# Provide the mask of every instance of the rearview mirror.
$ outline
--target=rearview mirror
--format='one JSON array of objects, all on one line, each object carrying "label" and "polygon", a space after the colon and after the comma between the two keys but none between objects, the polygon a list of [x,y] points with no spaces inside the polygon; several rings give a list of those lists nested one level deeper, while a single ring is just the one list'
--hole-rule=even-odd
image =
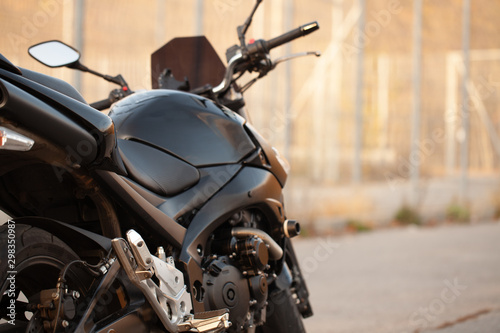
[{"label": "rearview mirror", "polygon": [[59,41],[54,40],[40,43],[30,47],[27,52],[35,59],[45,65],[51,67],[56,67],[67,66],[76,63],[80,57],[80,53],[76,50],[69,46]]}]

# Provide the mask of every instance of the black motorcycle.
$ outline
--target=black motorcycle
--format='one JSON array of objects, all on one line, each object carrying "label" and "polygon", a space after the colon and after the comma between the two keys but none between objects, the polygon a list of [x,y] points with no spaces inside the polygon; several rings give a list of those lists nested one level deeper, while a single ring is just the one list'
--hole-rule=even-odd
[{"label": "black motorcycle", "polygon": [[[299,223],[287,218],[283,203],[282,190],[287,178],[287,163],[245,119],[243,92],[287,57],[272,62],[268,53],[271,49],[319,29],[315,21],[268,41],[258,40],[247,45],[245,35],[260,0],[249,17],[237,30],[240,44],[229,48],[227,69],[204,37],[174,39],[152,55],[153,90],[133,93],[122,76],[102,75],[82,65],[77,51],[57,40],[36,45],[28,50],[33,57],[51,67],[65,66],[93,73],[120,85],[105,100],[89,105],[73,87],[63,81],[16,66],[0,54],[0,208],[13,218],[0,227],[0,332],[220,332],[224,331],[271,332],[304,332],[302,319],[312,315],[308,294],[290,239],[300,232]],[[258,74],[244,86],[236,82],[246,72]],[[109,115],[98,112],[111,106]]]}]

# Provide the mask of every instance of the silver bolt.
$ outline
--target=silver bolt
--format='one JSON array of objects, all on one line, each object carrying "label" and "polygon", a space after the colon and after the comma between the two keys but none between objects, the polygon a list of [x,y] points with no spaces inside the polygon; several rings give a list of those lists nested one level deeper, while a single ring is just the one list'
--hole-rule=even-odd
[{"label": "silver bolt", "polygon": [[61,323],[61,326],[65,328],[69,326],[69,322],[65,320],[64,319]]},{"label": "silver bolt", "polygon": [[157,249],[157,257],[163,261],[166,262],[166,255],[163,247],[161,246],[160,245]]}]

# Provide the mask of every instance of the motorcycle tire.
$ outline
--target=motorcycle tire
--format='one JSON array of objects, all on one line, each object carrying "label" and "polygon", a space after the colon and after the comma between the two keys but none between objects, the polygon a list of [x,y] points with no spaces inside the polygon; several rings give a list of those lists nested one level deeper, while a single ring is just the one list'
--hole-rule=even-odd
[{"label": "motorcycle tire", "polygon": [[263,327],[259,327],[261,333],[304,333],[305,329],[303,324],[302,317],[295,303],[295,300],[292,295],[290,289],[279,289],[277,288],[271,292],[268,299],[267,316],[266,322]]},{"label": "motorcycle tire", "polygon": [[[66,264],[79,259],[69,246],[53,235],[41,229],[27,225],[17,224],[19,225],[0,225],[0,313],[2,320],[0,324],[0,332],[20,332],[26,329],[32,332],[44,332],[42,323],[38,316],[25,310],[29,300],[36,304],[37,294],[42,290],[55,288],[60,273]],[[79,291],[81,295],[85,295],[86,276],[78,265],[71,265],[65,276],[66,284],[73,290]],[[15,298],[15,321],[12,322],[12,311],[6,309],[11,303]],[[15,256],[9,255],[15,247]],[[11,317],[7,316],[10,312]]]}]

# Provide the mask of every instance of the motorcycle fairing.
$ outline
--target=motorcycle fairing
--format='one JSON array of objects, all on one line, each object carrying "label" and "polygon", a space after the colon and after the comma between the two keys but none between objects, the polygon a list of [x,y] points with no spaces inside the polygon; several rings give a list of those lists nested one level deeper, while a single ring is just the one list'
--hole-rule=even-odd
[{"label": "motorcycle fairing", "polygon": [[60,147],[67,150],[68,154],[77,157],[78,163],[86,166],[113,170],[121,174],[126,174],[118,155],[115,151],[116,147],[114,125],[110,118],[84,103],[39,83],[0,68],[0,85],[3,85],[3,96],[0,105],[0,117],[19,123],[28,130],[45,138]]},{"label": "motorcycle fairing", "polygon": [[[55,108],[23,90],[5,81],[1,80],[0,82],[4,87],[5,94],[3,103],[0,107],[0,116],[21,125],[23,127],[32,132],[48,139],[63,148],[70,147],[75,151],[77,151],[79,143],[85,142],[86,146],[86,156],[82,156],[82,160],[88,164],[95,160],[97,156],[97,143],[95,139],[91,134],[68,117],[60,112]],[[44,123],[44,127],[39,125]]]},{"label": "motorcycle fairing", "polygon": [[4,69],[16,74],[22,75],[22,73],[20,69],[14,65],[6,58],[1,54],[0,55],[0,68]]},{"label": "motorcycle fairing", "polygon": [[278,152],[274,150],[272,146],[265,140],[251,124],[247,123],[246,122],[245,126],[248,130],[256,142],[256,143],[262,150],[264,154],[264,161],[260,158],[253,161],[249,162],[249,164],[262,166],[269,170],[273,173],[280,183],[282,187],[284,187],[288,176],[288,172],[285,167],[279,159]]},{"label": "motorcycle fairing", "polygon": [[229,181],[233,178],[236,173],[240,170],[241,165],[237,164],[232,165],[227,165],[203,168],[197,169],[200,173],[200,179],[193,187],[176,195],[167,198],[159,195],[145,188],[133,180],[126,178],[122,178],[131,188],[152,205],[158,208],[164,213],[182,225],[190,223],[183,215],[191,213],[200,207],[225,185]]},{"label": "motorcycle fairing", "polygon": [[90,249],[95,250],[101,255],[104,255],[111,250],[111,240],[103,236],[53,219],[41,217],[22,217],[14,219],[15,223],[29,225],[45,230],[71,245],[71,249],[81,257],[85,257],[93,253]]},{"label": "motorcycle fairing", "polygon": [[213,101],[196,95],[170,90],[158,90],[134,94],[116,103],[112,108],[109,114],[115,125],[118,139],[141,141],[164,150],[196,167],[200,167],[236,163],[256,149],[254,144],[243,128],[244,119],[228,109],[216,105]]},{"label": "motorcycle fairing", "polygon": [[[203,282],[201,264],[204,253],[204,248],[209,236],[235,213],[245,208],[253,207],[262,211],[270,222],[269,229],[276,228],[284,221],[283,208],[280,184],[273,174],[263,169],[248,166],[241,169],[239,173],[201,208],[194,217],[186,231],[182,244],[182,248],[179,259],[184,264],[190,280],[188,281],[191,291],[195,284]],[[205,310],[203,303],[193,297],[193,306],[196,312]]]},{"label": "motorcycle fairing", "polygon": [[228,165],[202,168],[199,169],[200,175],[200,179],[198,183],[188,190],[166,200],[158,208],[185,226],[191,221],[189,221],[182,217],[183,215],[198,209],[234,177],[241,168],[241,164],[232,164]]},{"label": "motorcycle fairing", "polygon": [[[128,179],[113,172],[102,170],[97,170],[96,173],[100,181],[107,185],[107,191],[118,203],[127,208],[127,214],[134,214],[136,220],[144,223],[144,225],[139,225],[139,227],[147,229],[149,234],[153,233],[162,238],[176,248],[180,248],[185,234],[185,228],[179,224],[174,220],[159,209],[152,203],[144,197],[130,183]],[[156,247],[156,244],[151,245]]]}]

